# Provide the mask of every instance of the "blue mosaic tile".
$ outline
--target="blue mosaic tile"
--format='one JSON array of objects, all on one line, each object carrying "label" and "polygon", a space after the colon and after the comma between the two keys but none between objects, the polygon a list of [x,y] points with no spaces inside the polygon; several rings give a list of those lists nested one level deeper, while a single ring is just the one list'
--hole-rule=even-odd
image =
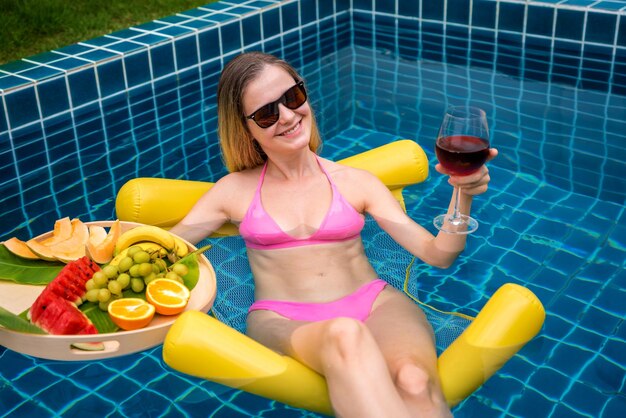
[{"label": "blue mosaic tile", "polygon": [[422,18],[424,19],[440,21],[443,20],[444,4],[443,2],[421,2],[422,9],[421,7]]},{"label": "blue mosaic tile", "polygon": [[497,2],[487,1],[473,1],[472,16],[472,27],[479,27],[493,29],[495,28],[496,16],[496,12]]},{"label": "blue mosaic tile", "polygon": [[296,2],[284,5],[281,9],[281,17],[282,31],[287,32],[300,27],[300,23],[298,5]]},{"label": "blue mosaic tile", "polygon": [[59,70],[39,65],[30,69],[19,72],[19,76],[22,77],[27,78],[31,80],[43,80],[47,78],[62,74],[63,72]]},{"label": "blue mosaic tile", "polygon": [[555,35],[557,38],[561,38],[573,40],[582,40],[584,18],[584,14],[578,12],[573,10],[563,9],[559,9],[556,11],[557,17],[555,31]]},{"label": "blue mosaic tile", "polygon": [[215,28],[217,29],[213,29],[201,32],[198,35],[198,39],[200,54],[200,60],[203,62],[209,60],[213,58],[221,55],[221,49],[219,41],[219,29]]},{"label": "blue mosaic tile", "polygon": [[612,45],[614,41],[617,16],[613,14],[589,12],[587,15],[585,38],[585,42],[594,42],[603,44]]},{"label": "blue mosaic tile", "polygon": [[213,13],[203,17],[202,20],[209,22],[213,24],[225,22],[234,20],[233,19],[233,15],[232,15],[228,13]]},{"label": "blue mosaic tile", "polygon": [[498,25],[498,29],[507,31],[516,32],[518,33],[523,31],[525,8],[524,4],[515,3],[501,2],[500,7]]},{"label": "blue mosaic tile", "polygon": [[459,24],[464,25],[468,25],[470,16],[470,6],[471,2],[468,0],[447,0],[447,11],[446,16],[447,22]]},{"label": "blue mosaic tile", "polygon": [[318,18],[319,20],[323,20],[333,15],[334,11],[335,13],[334,6],[333,2],[319,2],[318,0]]},{"label": "blue mosaic tile", "polygon": [[18,406],[15,410],[9,412],[16,415],[14,416],[46,416],[50,414],[49,410],[32,401],[28,401]]},{"label": "blue mosaic tile", "polygon": [[26,79],[27,78],[6,74],[0,73],[0,90],[6,90],[14,88],[23,85],[27,84],[30,80]]},{"label": "blue mosaic tile", "polygon": [[255,14],[248,17],[242,20],[242,29],[243,41],[245,45],[257,43],[261,40],[261,20],[259,15]]},{"label": "blue mosaic tile", "polygon": [[160,44],[150,49],[150,55],[152,67],[152,75],[155,79],[172,74],[175,70],[173,46],[170,42]]},{"label": "blue mosaic tile", "polygon": [[195,36],[188,36],[176,40],[174,43],[176,58],[176,62],[177,68],[186,68],[198,65],[199,61],[198,52],[198,48]]},{"label": "blue mosaic tile", "polygon": [[152,33],[147,34],[136,37],[132,41],[143,45],[152,45],[164,42],[168,40],[168,38],[164,36]]},{"label": "blue mosaic tile", "polygon": [[208,22],[200,19],[195,19],[191,20],[186,20],[180,25],[186,29],[190,29],[196,32],[200,30],[205,29],[212,25]]},{"label": "blue mosaic tile", "polygon": [[184,24],[189,21],[189,17],[187,16],[175,15],[170,15],[172,16],[168,16],[157,19],[159,22],[163,22],[168,24],[177,25]]},{"label": "blue mosaic tile", "polygon": [[33,122],[39,119],[40,117],[36,95],[34,87],[33,86],[7,93],[4,97],[7,108],[8,119],[10,124],[14,128]]},{"label": "blue mosaic tile", "polygon": [[626,46],[626,20],[622,17],[620,17],[619,24],[617,41],[616,44],[620,46]]},{"label": "blue mosaic tile", "polygon": [[95,38],[81,42],[84,45],[86,45],[90,47],[105,47],[113,43],[119,42],[119,38],[115,37],[110,37],[105,35],[100,37]]},{"label": "blue mosaic tile", "polygon": [[279,34],[280,30],[280,13],[279,9],[272,9],[263,13],[261,17],[262,18],[263,32],[265,38],[270,38],[275,36]]},{"label": "blue mosaic tile", "polygon": [[527,388],[525,395],[528,400],[525,404],[514,404],[510,409],[510,413],[519,416],[549,416],[553,408],[554,402],[547,398],[541,393],[532,388]]},{"label": "blue mosaic tile", "polygon": [[183,35],[187,35],[194,32],[192,29],[181,26],[167,26],[154,31],[158,34],[165,35],[169,37],[178,37]]},{"label": "blue mosaic tile", "polygon": [[124,78],[123,62],[120,58],[115,60],[109,61],[101,64],[96,68],[97,72],[99,90],[102,97],[106,97],[117,93],[124,90],[125,87]]},{"label": "blue mosaic tile", "polygon": [[61,112],[66,111],[70,108],[66,81],[65,77],[59,77],[39,83],[37,89],[42,116],[47,117]]},{"label": "blue mosaic tile", "polygon": [[241,35],[239,22],[235,22],[227,24],[220,27],[222,51],[225,54],[230,52],[239,51],[241,48]]},{"label": "blue mosaic tile", "polygon": [[555,12],[555,9],[545,7],[529,5],[527,15],[526,32],[530,34],[552,37],[553,25],[553,20]]},{"label": "blue mosaic tile", "polygon": [[[3,135],[0,139],[0,154],[8,150],[8,136],[7,132],[8,128],[7,121],[7,112],[6,114],[4,103],[0,100],[0,135]],[[9,177],[2,177],[5,178],[11,178]]]},{"label": "blue mosaic tile", "polygon": [[94,68],[90,68],[90,69],[78,72],[68,74],[68,80],[70,88],[71,97],[73,106],[76,107],[92,101],[98,99],[98,90]]},{"label": "blue mosaic tile", "polygon": [[237,16],[241,16],[245,14],[250,13],[258,9],[253,7],[249,7],[246,5],[241,5],[232,8],[228,10],[228,13]]},{"label": "blue mosaic tile", "polygon": [[117,405],[114,403],[101,398],[101,396],[91,395],[86,397],[80,398],[68,408],[64,415],[69,416],[80,416],[86,413],[92,413],[99,416],[110,416],[117,409]]},{"label": "blue mosaic tile", "polygon": [[141,51],[137,53],[127,55],[123,58],[126,77],[126,81],[128,88],[132,88],[138,85],[149,82],[151,79],[150,66],[149,57],[147,51]]},{"label": "blue mosaic tile", "polygon": [[48,65],[63,70],[75,70],[90,64],[88,61],[81,59],[69,57],[67,58],[63,58],[59,60],[53,62]]},{"label": "blue mosaic tile", "polygon": [[591,386],[575,382],[572,387],[563,399],[563,401],[575,409],[591,416],[599,416],[603,405],[603,399],[605,395],[601,394],[598,390]]},{"label": "blue mosaic tile", "polygon": [[[107,49],[112,51],[120,53],[126,53],[142,49],[145,47],[141,44],[130,41],[119,41],[121,42],[114,43],[107,46]],[[100,58],[101,60],[106,58]]]}]

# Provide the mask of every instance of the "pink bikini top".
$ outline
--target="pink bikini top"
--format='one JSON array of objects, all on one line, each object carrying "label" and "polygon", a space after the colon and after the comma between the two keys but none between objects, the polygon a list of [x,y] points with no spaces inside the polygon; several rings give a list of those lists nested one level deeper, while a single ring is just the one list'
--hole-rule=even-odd
[{"label": "pink bikini top", "polygon": [[318,164],[326,176],[332,188],[332,199],[330,207],[318,230],[309,237],[300,238],[294,237],[284,232],[265,210],[261,201],[261,189],[267,169],[267,162],[262,170],[254,197],[244,217],[239,226],[239,231],[245,242],[247,247],[255,249],[277,249],[344,241],[356,238],[364,227],[364,217],[343,197],[318,159]]}]

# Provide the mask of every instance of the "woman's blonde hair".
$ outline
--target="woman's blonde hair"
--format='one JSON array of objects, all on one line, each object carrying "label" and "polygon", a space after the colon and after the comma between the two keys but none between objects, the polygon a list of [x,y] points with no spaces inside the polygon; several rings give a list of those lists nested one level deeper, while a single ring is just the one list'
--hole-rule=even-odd
[{"label": "woman's blonde hair", "polygon": [[[243,94],[247,85],[258,76],[265,67],[273,65],[281,68],[291,75],[296,82],[303,79],[290,64],[272,55],[260,52],[248,52],[233,58],[223,69],[218,86],[217,94],[218,108],[218,134],[225,164],[229,172],[240,171],[261,165],[266,161],[267,157],[248,129],[243,107]],[[313,112],[311,109],[312,123],[311,135],[309,147],[312,151],[316,152],[321,143],[321,140]]]}]

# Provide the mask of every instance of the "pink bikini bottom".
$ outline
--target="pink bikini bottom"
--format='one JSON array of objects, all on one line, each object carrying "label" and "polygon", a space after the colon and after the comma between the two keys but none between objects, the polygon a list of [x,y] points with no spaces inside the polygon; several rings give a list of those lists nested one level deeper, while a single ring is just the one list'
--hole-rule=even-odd
[{"label": "pink bikini bottom", "polygon": [[274,300],[260,300],[253,303],[248,312],[259,310],[267,310],[272,311],[292,320],[315,322],[340,317],[350,317],[364,322],[369,317],[373,304],[377,297],[387,284],[385,280],[377,279],[362,286],[353,293],[335,301],[323,303],[304,303]]}]

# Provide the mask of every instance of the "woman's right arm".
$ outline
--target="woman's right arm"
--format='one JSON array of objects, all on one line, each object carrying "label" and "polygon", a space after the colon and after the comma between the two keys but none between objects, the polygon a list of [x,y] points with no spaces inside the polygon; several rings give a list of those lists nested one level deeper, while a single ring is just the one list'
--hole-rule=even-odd
[{"label": "woman's right arm", "polygon": [[227,175],[219,181],[199,199],[185,217],[169,231],[185,239],[194,245],[208,236],[225,223],[229,221],[231,217],[230,213],[231,211],[227,205],[229,202],[233,202],[233,188],[231,175]]}]

